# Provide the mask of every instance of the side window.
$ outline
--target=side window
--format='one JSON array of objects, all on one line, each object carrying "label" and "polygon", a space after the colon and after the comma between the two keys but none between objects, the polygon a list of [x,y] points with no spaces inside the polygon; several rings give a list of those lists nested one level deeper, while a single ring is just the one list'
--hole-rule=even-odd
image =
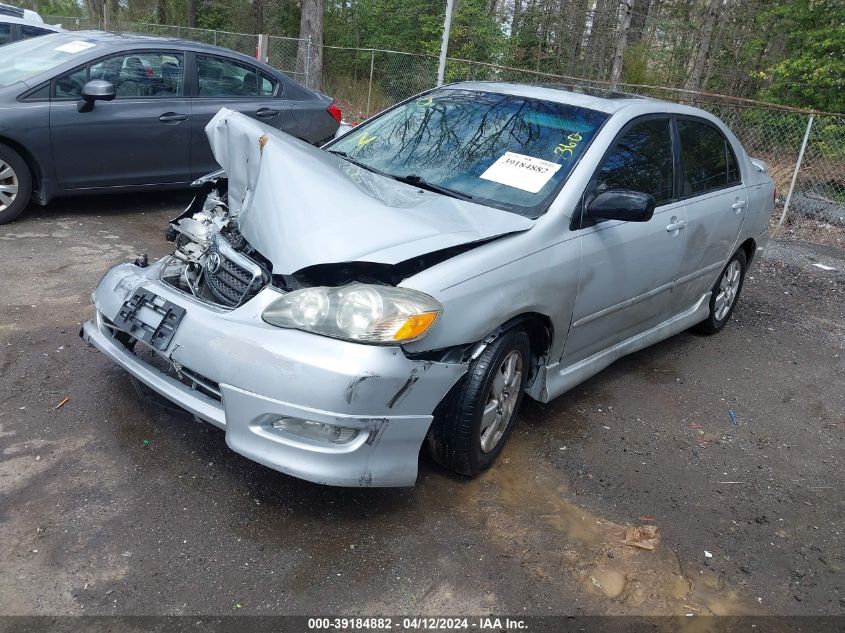
[{"label": "side window", "polygon": [[101,79],[111,82],[115,88],[116,98],[158,97],[163,98],[183,95],[184,68],[183,55],[179,53],[169,53],[138,51],[130,54],[111,57],[97,62],[89,67],[89,80]]},{"label": "side window", "polygon": [[6,23],[0,23],[0,46],[4,45],[11,42],[12,38],[11,29],[11,25]]},{"label": "side window", "polygon": [[60,98],[81,98],[82,89],[87,80],[87,68],[84,67],[65,74],[56,79],[55,84],[55,97]]},{"label": "side window", "polygon": [[673,158],[671,130],[668,119],[652,119],[636,124],[626,132],[615,144],[611,152],[605,159],[597,176],[595,194],[610,190],[631,190],[653,195],[658,205],[671,199],[673,195]]},{"label": "side window", "polygon": [[726,141],[725,146],[727,162],[727,183],[729,186],[741,183],[741,178],[738,167],[737,161],[730,143]]},{"label": "side window", "polygon": [[683,166],[682,175],[682,195],[687,196],[722,188],[738,183],[740,179],[736,159],[724,136],[715,128],[707,124],[695,121],[680,119],[678,123]]},{"label": "side window", "polygon": [[276,90],[276,82],[262,74],[255,67],[230,60],[225,58],[197,55],[198,94],[202,97],[236,97],[259,96],[272,96]]},{"label": "side window", "polygon": [[260,75],[259,80],[259,96],[273,96],[276,91],[276,87],[277,83],[273,80],[269,78],[264,75]]},{"label": "side window", "polygon": [[21,25],[21,39],[23,39],[35,37],[48,34],[48,33],[52,32],[46,29],[24,25]]}]

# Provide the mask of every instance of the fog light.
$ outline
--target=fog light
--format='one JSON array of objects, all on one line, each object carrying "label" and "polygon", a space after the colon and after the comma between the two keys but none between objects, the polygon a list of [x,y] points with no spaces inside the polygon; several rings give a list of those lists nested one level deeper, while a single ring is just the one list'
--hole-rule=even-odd
[{"label": "fog light", "polygon": [[345,427],[314,421],[290,417],[282,417],[273,421],[271,425],[274,430],[282,431],[292,435],[313,441],[336,444],[345,444],[355,438],[358,433],[357,429]]}]

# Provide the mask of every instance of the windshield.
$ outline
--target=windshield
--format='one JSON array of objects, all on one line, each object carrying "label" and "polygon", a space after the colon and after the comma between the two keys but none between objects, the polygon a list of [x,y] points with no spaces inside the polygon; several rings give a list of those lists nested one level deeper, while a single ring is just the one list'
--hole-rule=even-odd
[{"label": "windshield", "polygon": [[95,41],[78,35],[58,34],[52,34],[23,40],[0,47],[0,87],[8,86],[21,81],[25,81],[41,73],[52,69],[77,56],[84,51],[88,51],[100,45]]},{"label": "windshield", "polygon": [[603,113],[570,105],[509,95],[454,89],[440,89],[406,103],[363,125],[329,146],[328,151],[344,154],[357,163],[396,178],[433,189],[531,217],[540,215],[608,116]]}]

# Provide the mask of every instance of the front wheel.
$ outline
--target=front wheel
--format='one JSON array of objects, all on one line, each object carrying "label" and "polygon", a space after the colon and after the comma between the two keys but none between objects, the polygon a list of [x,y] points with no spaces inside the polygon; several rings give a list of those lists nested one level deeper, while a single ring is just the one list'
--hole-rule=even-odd
[{"label": "front wheel", "polygon": [[6,145],[0,144],[0,224],[10,222],[15,219],[21,214],[28,203],[31,195],[32,183],[30,172],[25,162],[18,153]]},{"label": "front wheel", "polygon": [[427,440],[434,460],[446,468],[464,475],[475,475],[488,468],[500,452],[512,429],[523,394],[528,374],[530,351],[528,334],[520,328],[505,333],[492,343],[471,363],[467,374],[453,389],[438,409]]},{"label": "front wheel", "polygon": [[713,334],[721,330],[729,319],[736,305],[743,285],[747,264],[747,259],[743,249],[739,249],[728,262],[712,290],[710,301],[710,312],[707,319],[695,326],[695,330],[702,334]]}]

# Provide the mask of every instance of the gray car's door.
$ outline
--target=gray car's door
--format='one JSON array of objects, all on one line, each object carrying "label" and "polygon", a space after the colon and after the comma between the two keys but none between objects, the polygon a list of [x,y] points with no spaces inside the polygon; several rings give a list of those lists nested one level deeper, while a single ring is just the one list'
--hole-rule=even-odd
[{"label": "gray car's door", "polygon": [[617,189],[640,191],[654,195],[657,205],[652,219],[647,222],[605,221],[580,229],[581,259],[579,286],[569,334],[561,364],[566,365],[579,361],[656,325],[667,317],[672,284],[676,277],[684,244],[686,215],[683,202],[677,200],[674,193],[673,138],[669,117],[651,117],[636,120],[622,131],[605,157],[585,195],[585,200],[602,191]]},{"label": "gray car's door", "polygon": [[[190,101],[184,94],[184,54],[176,51],[135,50],[94,61],[53,80],[50,110],[50,132],[56,175],[60,187],[66,190],[99,187],[181,183],[190,182]],[[103,79],[114,83],[116,98],[112,101],[98,101],[90,112],[78,112],[78,106],[83,84],[92,79]]]},{"label": "gray car's door", "polygon": [[685,201],[688,217],[687,238],[673,301],[676,310],[680,311],[696,302],[715,282],[727,260],[737,247],[737,239],[746,216],[748,200],[746,189],[743,184],[735,152],[726,138],[714,125],[704,120],[686,117],[676,120],[681,151],[681,193]]},{"label": "gray car's door", "polygon": [[195,61],[195,81],[191,122],[193,137],[191,152],[191,171],[195,178],[220,168],[213,156],[204,128],[213,116],[223,107],[238,111],[279,129],[293,133],[289,107],[285,100],[279,97],[280,83],[257,67],[242,61],[222,56],[196,53],[193,57]]}]

